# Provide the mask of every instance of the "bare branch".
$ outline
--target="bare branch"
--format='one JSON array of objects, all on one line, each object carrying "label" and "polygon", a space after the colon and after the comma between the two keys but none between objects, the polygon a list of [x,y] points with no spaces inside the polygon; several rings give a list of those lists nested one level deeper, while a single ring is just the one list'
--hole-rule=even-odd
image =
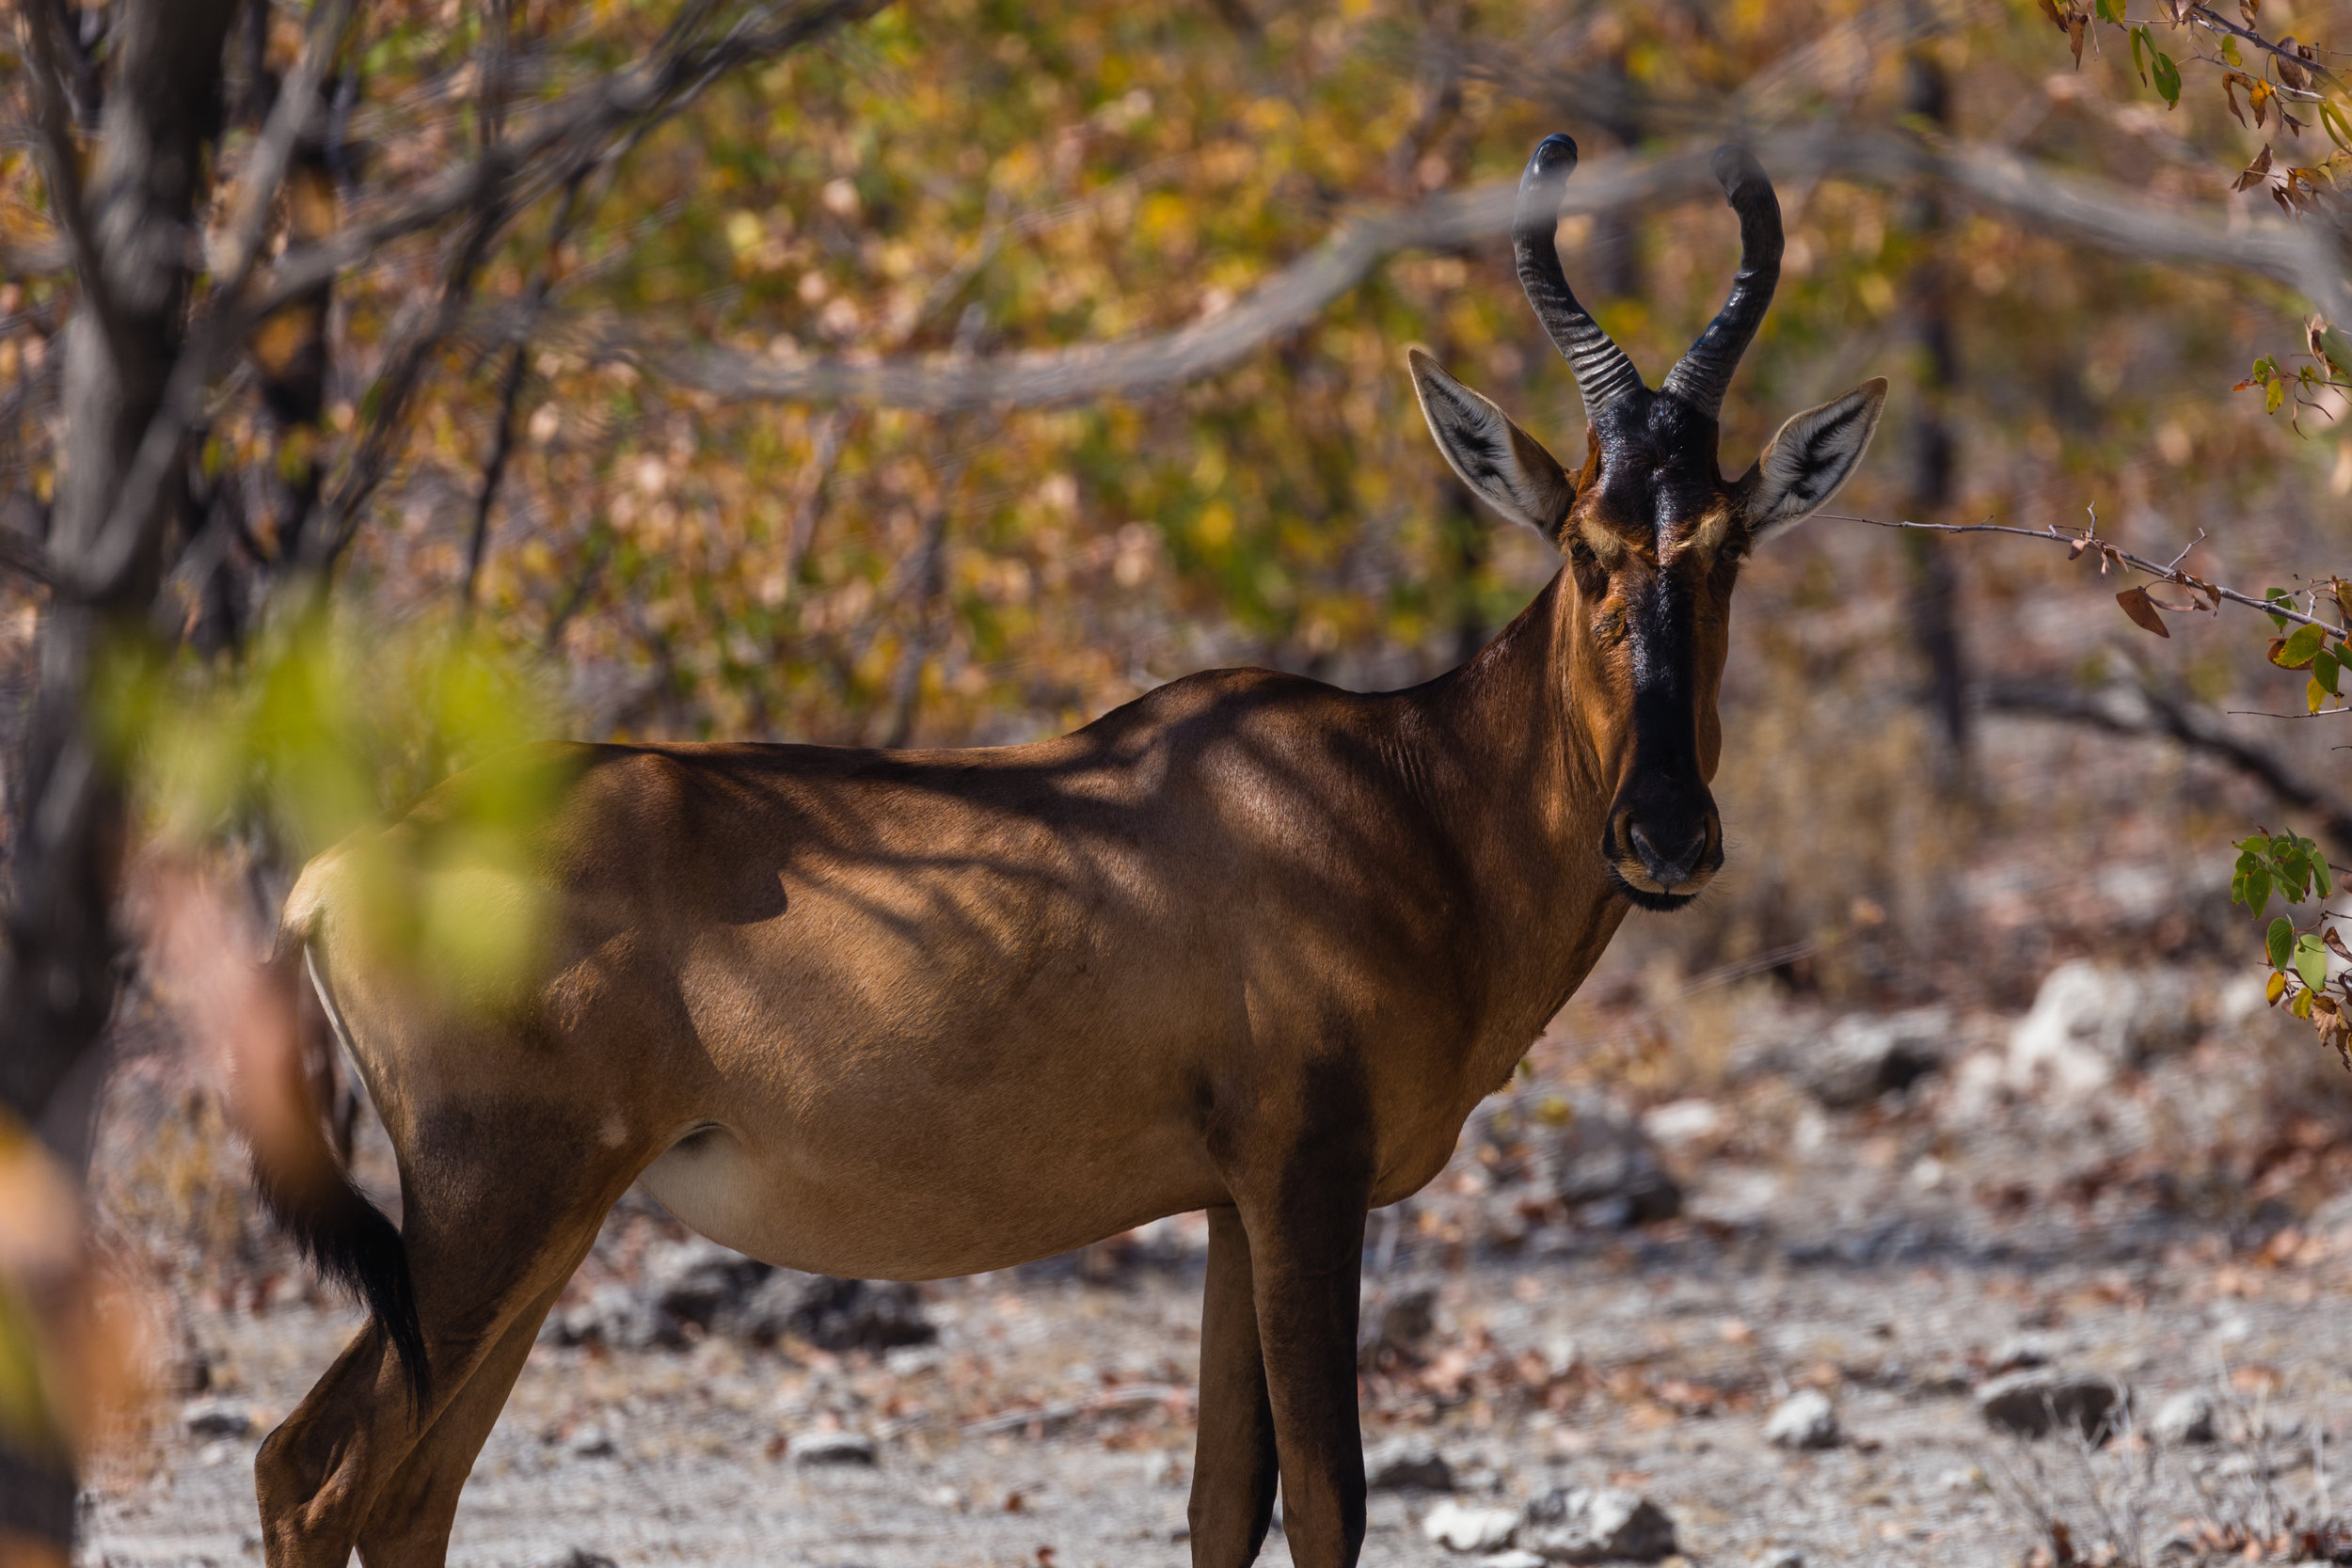
[{"label": "bare branch", "polygon": [[1881,528],[1956,534],[1985,533],[2005,534],[2069,546],[2071,555],[2091,554],[2106,562],[2139,571],[2155,579],[2206,594],[2216,600],[2236,603],[2291,622],[2318,626],[2339,638],[2346,628],[2323,618],[2292,610],[2287,601],[2258,598],[2238,590],[2209,581],[2179,569],[2178,561],[2185,557],[2186,550],[2171,563],[2161,563],[2114,546],[2090,531],[2074,534],[2052,529],[2038,531],[1991,523],[1958,525],[1886,519],[1822,513],[1823,519],[1867,523]]},{"label": "bare branch", "polygon": [[2306,779],[2271,752],[2229,734],[2216,712],[2167,689],[2143,671],[2133,680],[2120,680],[2094,691],[2019,682],[1987,682],[1974,693],[1978,705],[1989,711],[2043,717],[2083,724],[2122,735],[2167,736],[2193,752],[2213,756],[2260,784],[2285,805],[2313,814],[2339,856],[2352,857],[2352,805]]},{"label": "bare branch", "polygon": [[646,130],[682,110],[712,84],[742,65],[779,55],[880,9],[884,0],[800,0],[761,9],[771,20],[766,27],[739,26],[715,41],[694,44],[686,20],[699,21],[708,7],[693,6],[652,60],[574,93],[539,112],[521,131],[317,244],[292,249],[280,258],[252,308],[262,315],[372,256],[379,247],[495,198],[516,210],[610,158]]},{"label": "bare branch", "polygon": [[[512,451],[516,419],[528,361],[529,342],[527,338],[515,342],[501,378],[492,449],[485,462],[477,498],[466,566],[459,595],[460,614],[470,613],[478,577],[486,550],[490,518]],[[545,257],[528,297],[533,311],[544,309],[559,257],[580,210],[584,171],[564,188],[551,225]]]},{"label": "bare branch", "polygon": [[[1507,232],[1516,187],[1500,182],[1356,215],[1308,255],[1277,273],[1228,310],[1168,333],[1091,345],[1020,351],[955,363],[948,356],[783,358],[723,345],[665,341],[614,318],[575,321],[556,341],[596,361],[626,362],[675,385],[726,398],[855,404],[944,412],[976,407],[1040,406],[1103,397],[1136,396],[1223,370],[1268,341],[1305,325],[1391,256],[1410,249],[1456,249]],[[2230,230],[2219,218],[2155,206],[2137,192],[2034,165],[2000,150],[1888,134],[1814,130],[1763,138],[1756,148],[1766,164],[1791,179],[1834,176],[1892,187],[1933,178],[1979,206],[2130,258],[2229,267],[2300,287],[2313,277],[2316,238],[2281,220],[2263,220]],[[1661,155],[1595,157],[1567,188],[1564,215],[1717,198],[1706,147],[1692,145]],[[506,315],[488,311],[481,326],[494,340],[518,329]]]},{"label": "bare branch", "polygon": [[278,97],[246,170],[240,206],[213,293],[215,302],[187,337],[112,506],[107,526],[70,587],[80,595],[99,600],[113,595],[152,551],[164,521],[161,499],[184,438],[200,415],[202,396],[221,362],[258,312],[239,307],[245,285],[258,257],[269,215],[326,68],[340,49],[357,0],[321,0],[311,14],[306,45]]},{"label": "bare branch", "polygon": [[65,23],[58,0],[26,0],[20,18],[31,71],[33,100],[40,160],[52,208],[84,293],[113,352],[119,357],[120,323],[88,220],[68,115],[66,90],[58,47]]},{"label": "bare branch", "polygon": [[[2215,30],[2231,35],[2280,59],[2339,90],[2344,90],[2344,83],[2336,72],[2312,59],[2306,59],[2249,28],[2232,23],[2205,5],[2199,4],[2186,8],[2190,16]],[[2316,97],[2307,93],[2300,96]]]}]

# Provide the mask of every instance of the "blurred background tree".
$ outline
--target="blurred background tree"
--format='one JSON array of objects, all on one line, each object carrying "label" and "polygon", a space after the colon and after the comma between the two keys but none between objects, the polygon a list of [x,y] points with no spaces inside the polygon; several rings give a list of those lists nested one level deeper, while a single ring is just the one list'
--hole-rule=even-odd
[{"label": "blurred background tree", "polygon": [[[1725,465],[1741,468],[1778,418],[1871,372],[1894,376],[1889,437],[1841,509],[1866,516],[2075,528],[2157,559],[2232,583],[2324,580],[2352,475],[2331,375],[2296,376],[2304,435],[2228,388],[2252,352],[2298,341],[2344,289],[2319,110],[2289,139],[2224,76],[2201,91],[2183,29],[2287,103],[2325,92],[2328,6],[2243,19],[2293,59],[2172,11],[1866,0],[1817,4],[1219,0],[1201,8],[723,0],[21,0],[1,63],[11,120],[0,156],[0,697],[8,893],[0,962],[0,1101],[71,1176],[81,1172],[107,1025],[134,966],[128,869],[162,855],[207,855],[245,875],[258,920],[301,859],[462,764],[525,735],[982,745],[1052,735],[1190,669],[1254,661],[1371,688],[1425,679],[1474,650],[1554,569],[1540,544],[1479,514],[1430,450],[1400,364],[1417,340],[1572,455],[1579,405],[1518,296],[1504,237],[1512,179],[1540,135],[1565,127],[1587,146],[1562,231],[1570,271],[1615,338],[1655,374],[1711,316],[1736,248],[1705,158],[1727,135],[1750,141],[1779,182],[1790,236],[1778,303],[1725,407]],[[2159,893],[2123,939],[2160,956],[2217,939],[2170,891],[2222,882],[2249,817],[2352,849],[2323,727],[2233,717],[2275,704],[2260,641],[2134,633],[2088,562],[1819,522],[1750,569],[1725,700],[1732,868],[1700,911],[1625,938],[1693,977],[1759,974],[1840,997],[2018,996],[2051,954],[2115,939],[2074,900],[2136,868]],[[54,1534],[69,1417],[53,1389],[0,1442],[0,1497],[48,1499],[0,1524]],[[2158,737],[2123,766],[2084,767],[2084,726]]]}]

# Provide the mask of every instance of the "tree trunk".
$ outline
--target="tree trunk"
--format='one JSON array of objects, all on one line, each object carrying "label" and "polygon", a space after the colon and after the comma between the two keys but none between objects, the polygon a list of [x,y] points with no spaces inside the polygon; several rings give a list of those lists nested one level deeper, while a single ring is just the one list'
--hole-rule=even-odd
[{"label": "tree trunk", "polygon": [[[158,405],[180,342],[189,282],[193,214],[220,119],[221,58],[236,0],[128,0],[117,7],[109,40],[115,66],[100,118],[101,143],[86,212],[113,322],[103,325],[88,288],[65,333],[63,466],[46,548],[58,583],[84,581],[125,532],[139,533],[144,520],[117,515],[118,487]],[[90,676],[110,636],[140,637],[161,571],[160,550],[138,562],[108,597],[89,601],[60,586],[41,626],[37,697],[24,744],[0,961],[0,1105],[40,1136],[72,1173],[86,1170],[99,1071],[95,1052],[117,999],[121,944],[113,917],[126,829],[121,790],[90,720]],[[57,1459],[0,1449],[0,1528],[61,1541],[72,1516],[73,1477]],[[157,504],[180,506],[185,495],[172,489]]]},{"label": "tree trunk", "polygon": [[[1920,368],[1917,404],[1910,435],[1908,515],[1936,520],[1953,500],[1956,441],[1948,410],[1960,375],[1952,328],[1947,271],[1944,260],[1946,218],[1942,199],[1933,187],[1922,187],[1909,198],[1905,223],[1923,242],[1910,277],[1910,310]],[[1910,629],[1926,673],[1924,699],[1934,721],[1939,742],[1937,764],[1940,784],[1948,791],[1964,790],[1968,774],[1969,716],[1967,663],[1959,626],[1956,568],[1944,541],[1930,534],[1910,531],[1902,535],[1910,571]],[[1942,131],[1949,122],[1949,87],[1928,39],[1914,45],[1906,58],[1906,113]]]}]

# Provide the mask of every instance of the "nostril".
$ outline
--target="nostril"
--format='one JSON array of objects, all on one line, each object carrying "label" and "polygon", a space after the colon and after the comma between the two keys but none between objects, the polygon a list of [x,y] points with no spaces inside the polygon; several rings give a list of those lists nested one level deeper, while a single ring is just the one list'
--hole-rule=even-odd
[{"label": "nostril", "polygon": [[1670,886],[1684,880],[1703,856],[1710,836],[1704,823],[1672,852],[1662,851],[1640,823],[1629,823],[1628,835],[1636,853],[1655,879]]}]

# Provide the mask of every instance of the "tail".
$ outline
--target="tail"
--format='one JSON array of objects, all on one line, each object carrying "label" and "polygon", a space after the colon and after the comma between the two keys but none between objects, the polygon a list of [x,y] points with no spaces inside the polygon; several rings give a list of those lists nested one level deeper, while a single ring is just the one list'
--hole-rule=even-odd
[{"label": "tail", "polygon": [[430,1371],[405,1246],[400,1231],[352,1182],[327,1134],[326,1116],[316,1085],[330,1085],[340,1022],[302,932],[287,931],[269,967],[269,987],[294,1021],[293,1050],[267,1053],[277,1060],[264,1068],[255,1061],[254,1077],[274,1080],[243,1085],[239,1118],[252,1145],[257,1185],[268,1209],[320,1273],[360,1298],[398,1355],[417,1412],[429,1408]]}]

